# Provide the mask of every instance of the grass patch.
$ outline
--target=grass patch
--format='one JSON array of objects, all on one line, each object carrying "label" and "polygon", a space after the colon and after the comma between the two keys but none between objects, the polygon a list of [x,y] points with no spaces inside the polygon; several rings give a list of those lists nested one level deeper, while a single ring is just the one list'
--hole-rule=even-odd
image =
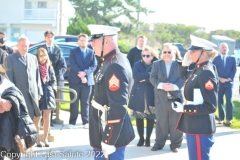
[{"label": "grass patch", "polygon": [[237,100],[233,100],[233,118],[231,126],[231,128],[238,129],[240,128],[240,102]]},{"label": "grass patch", "polygon": [[[233,129],[240,129],[240,102],[238,100],[234,99],[233,100],[233,117],[231,127]],[[215,116],[218,117],[218,107],[215,113]],[[226,105],[225,102],[225,98],[224,101],[224,105]]]},{"label": "grass patch", "polygon": [[[231,128],[236,129],[240,129],[240,102],[238,100],[234,99],[233,100],[233,118]],[[69,111],[70,109],[70,103],[63,103],[65,102],[61,103],[60,109],[65,111]],[[64,92],[64,100],[70,100],[70,94],[66,92]],[[136,126],[136,120],[134,116],[132,116],[131,119],[132,125]],[[218,118],[218,108],[215,113],[215,114]],[[146,118],[144,121],[144,127],[146,127]],[[128,113],[130,114],[130,109],[128,109]],[[79,110],[80,112],[80,108],[79,106]],[[64,86],[67,87],[69,86]],[[80,104],[79,105],[80,107]]]}]

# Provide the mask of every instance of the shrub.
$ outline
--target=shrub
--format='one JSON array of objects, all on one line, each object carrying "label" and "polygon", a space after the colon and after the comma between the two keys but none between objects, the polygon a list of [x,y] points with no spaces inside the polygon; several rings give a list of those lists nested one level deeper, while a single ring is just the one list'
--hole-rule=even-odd
[{"label": "shrub", "polygon": [[118,47],[121,52],[125,54],[127,54],[132,47],[126,43],[126,42],[122,40],[118,40]]}]

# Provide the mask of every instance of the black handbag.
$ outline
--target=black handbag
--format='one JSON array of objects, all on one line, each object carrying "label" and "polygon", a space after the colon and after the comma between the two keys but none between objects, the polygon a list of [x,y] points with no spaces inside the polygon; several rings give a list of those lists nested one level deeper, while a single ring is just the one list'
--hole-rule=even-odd
[{"label": "black handbag", "polygon": [[27,113],[26,115],[22,115],[18,116],[17,122],[18,124],[17,134],[22,140],[23,138],[27,149],[31,147],[36,143],[37,135],[37,130],[31,118]]}]

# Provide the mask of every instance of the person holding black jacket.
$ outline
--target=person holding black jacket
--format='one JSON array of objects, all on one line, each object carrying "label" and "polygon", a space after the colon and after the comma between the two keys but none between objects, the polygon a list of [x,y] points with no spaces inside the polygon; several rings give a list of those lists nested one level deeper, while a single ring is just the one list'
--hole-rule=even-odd
[{"label": "person holding black jacket", "polygon": [[[23,95],[19,89],[10,81],[6,78],[6,72],[0,64],[0,121],[0,160],[4,160],[4,157],[8,157],[12,160],[19,160],[21,155],[20,152],[28,148],[32,147],[35,143],[37,136],[37,132],[32,120],[28,114],[26,104]],[[20,137],[25,137],[24,142],[26,147],[19,147],[15,140],[17,134],[19,138]],[[26,123],[20,123],[24,121]]]}]

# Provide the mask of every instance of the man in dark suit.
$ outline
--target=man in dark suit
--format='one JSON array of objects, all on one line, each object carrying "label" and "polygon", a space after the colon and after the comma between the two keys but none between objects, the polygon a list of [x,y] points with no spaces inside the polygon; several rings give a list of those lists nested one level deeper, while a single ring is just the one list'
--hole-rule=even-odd
[{"label": "man in dark suit", "polygon": [[[94,54],[94,51],[88,47],[87,46],[88,40],[88,36],[85,34],[80,34],[78,38],[78,42],[79,46],[75,48],[70,51],[69,64],[70,66],[68,78],[69,83],[69,87],[73,89],[77,92],[78,98],[75,102],[70,104],[70,115],[69,124],[68,128],[74,128],[78,115],[79,101],[80,99],[81,107],[81,114],[82,122],[84,126],[86,129],[90,126],[88,125],[89,121],[89,100],[90,98],[92,85],[94,85],[94,80],[93,73],[95,70],[97,66],[97,61]],[[72,100],[75,96],[71,93],[70,92],[70,97]]]},{"label": "man in dark suit", "polygon": [[[49,57],[52,63],[52,66],[54,70],[57,81],[57,85],[63,87],[64,87],[64,73],[65,73],[67,69],[67,65],[59,47],[57,45],[53,44],[54,40],[54,33],[51,31],[47,30],[44,34],[45,39],[46,43],[38,48],[45,48],[48,52]],[[55,95],[57,99],[63,99],[63,93],[59,91],[57,91],[59,92]],[[54,126],[52,122],[52,112],[51,115],[51,126]]]},{"label": "man in dark suit", "polygon": [[[230,126],[232,122],[232,116],[233,110],[232,103],[233,83],[236,72],[236,62],[234,57],[228,56],[228,45],[225,43],[221,43],[219,48],[220,54],[213,60],[213,64],[216,66],[220,84],[219,82],[218,101],[219,123],[220,124],[224,123],[226,126]],[[226,122],[224,122],[225,117],[224,110],[223,100],[224,94],[226,97]]]},{"label": "man in dark suit", "polygon": [[40,48],[44,48],[48,51],[49,57],[52,63],[53,68],[58,82],[62,80],[64,80],[64,73],[66,72],[67,66],[64,58],[59,47],[57,45],[53,44],[54,38],[54,33],[51,31],[46,31],[44,34],[46,43],[45,45],[38,47]]}]

